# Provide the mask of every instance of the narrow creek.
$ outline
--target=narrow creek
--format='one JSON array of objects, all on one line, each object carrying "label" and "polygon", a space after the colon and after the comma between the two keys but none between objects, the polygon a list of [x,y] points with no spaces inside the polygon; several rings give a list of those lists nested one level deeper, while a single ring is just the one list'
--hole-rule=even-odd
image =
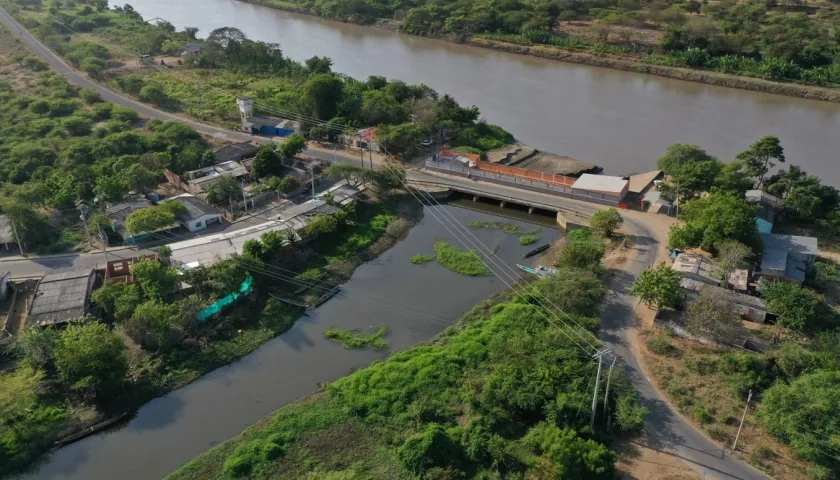
[{"label": "narrow creek", "polygon": [[[535,224],[524,220],[540,221],[540,243],[555,241],[561,233],[543,218],[501,217],[485,212],[445,205],[425,208],[425,216],[400,242],[377,258],[359,267],[341,293],[310,314],[299,319],[291,330],[269,342],[237,363],[215,370],[192,384],[148,403],[124,428],[91,437],[58,450],[23,479],[131,480],[159,479],[209,448],[233,436],[276,409],[316,391],[319,383],[332,381],[385,356],[387,352],[348,350],[325,339],[322,332],[332,326],[368,328],[386,324],[391,331],[386,338],[392,352],[426,341],[443,330],[474,305],[505,288],[505,284],[496,277],[469,278],[452,272],[434,262],[423,265],[410,264],[411,255],[433,253],[434,240],[441,238],[463,249],[454,236],[441,226],[433,215],[451,214],[459,224],[467,225],[476,220],[493,220],[517,225],[524,230],[534,229]],[[498,246],[497,256],[513,268],[533,246],[520,246],[517,235],[504,233],[501,229],[485,230],[471,230],[481,242],[491,248]]]}]

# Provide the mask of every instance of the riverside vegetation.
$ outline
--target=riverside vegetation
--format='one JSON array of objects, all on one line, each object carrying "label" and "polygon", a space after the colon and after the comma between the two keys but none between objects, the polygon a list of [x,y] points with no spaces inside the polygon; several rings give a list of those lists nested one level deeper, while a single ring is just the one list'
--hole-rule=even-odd
[{"label": "riverside vegetation", "polygon": [[[513,142],[511,134],[496,126],[480,121],[478,107],[461,108],[449,95],[440,95],[427,85],[412,85],[375,76],[362,81],[332,72],[332,61],[326,57],[313,57],[301,63],[284,56],[280,45],[250,40],[239,29],[227,27],[214,30],[204,39],[197,38],[197,29],[189,27],[179,33],[169,22],[147,23],[128,5],[109,10],[104,2],[89,0],[71,3],[55,3],[45,7],[25,1],[3,0],[18,18],[51,49],[64,56],[71,64],[141,100],[171,111],[181,112],[198,119],[235,127],[240,121],[234,97],[246,95],[255,98],[258,113],[261,106],[267,107],[266,115],[280,110],[289,119],[301,115],[324,122],[326,126],[301,125],[309,139],[335,141],[341,132],[363,127],[377,126],[377,140],[397,157],[412,158],[421,151],[421,142],[447,131],[449,145],[483,152]],[[201,56],[182,56],[183,65],[164,67],[152,65],[135,74],[124,62],[141,55],[177,54],[185,43],[199,43],[202,47]]]},{"label": "riverside vegetation", "polygon": [[[779,315],[774,323],[749,332],[764,339],[768,349],[760,354],[715,348],[662,335],[650,337],[646,349],[652,352],[651,371],[662,388],[679,408],[718,441],[729,444],[734,437],[748,392],[752,389],[756,415],[749,414],[745,433],[751,440],[743,445],[748,461],[779,478],[792,478],[807,471],[810,479],[832,479],[840,467],[835,450],[840,429],[833,414],[840,396],[840,359],[838,355],[840,316],[835,302],[838,277],[837,265],[821,258],[808,268],[804,285],[784,281],[768,282],[759,294],[767,303],[767,311]],[[778,197],[780,210],[773,227],[774,231],[811,231],[829,240],[840,234],[840,191],[794,165],[774,171],[776,165],[790,163],[777,137],[769,136],[760,139],[726,165],[695,145],[672,145],[657,163],[673,183],[663,183],[660,190],[674,198],[673,184],[679,181],[680,222],[671,229],[669,240],[671,248],[700,248],[710,253],[724,273],[749,264],[764,248],[755,222],[758,207],[744,200],[745,191],[753,187]],[[722,301],[712,293],[704,292],[685,309],[686,328],[690,333],[725,344],[733,342],[733,333],[742,327],[739,315],[733,315],[731,300]],[[679,274],[664,264],[641,273],[631,291],[647,303],[659,309],[682,309],[684,304]]]},{"label": "riverside vegetation", "polygon": [[341,344],[348,348],[356,349],[369,348],[376,350],[383,350],[388,348],[388,343],[384,338],[388,331],[387,326],[382,325],[374,333],[364,333],[359,329],[330,328],[323,333],[326,338]]},{"label": "riverside vegetation", "polygon": [[400,352],[324,387],[322,392],[283,408],[252,427],[187,464],[167,478],[173,480],[216,478],[361,479],[398,478],[613,478],[617,454],[608,447],[615,440],[640,430],[645,412],[623,371],[614,371],[606,406],[599,397],[598,411],[608,410],[612,428],[609,432],[599,413],[594,429],[589,426],[590,388],[596,367],[587,354],[558,329],[545,320],[545,305],[556,305],[594,334],[599,328],[598,314],[607,291],[592,269],[565,269],[555,276],[522,286],[523,294],[502,293],[476,307],[432,341]]},{"label": "riverside vegetation", "polygon": [[366,24],[383,21],[397,25],[400,31],[412,34],[451,38],[460,41],[473,37],[518,44],[548,46],[565,50],[635,60],[643,64],[673,66],[714,71],[729,74],[823,86],[837,86],[840,82],[840,65],[838,61],[838,32],[836,26],[840,20],[840,8],[835,4],[819,2],[733,1],[715,2],[655,0],[646,2],[617,0],[565,2],[493,2],[485,0],[465,0],[443,4],[431,1],[409,2],[384,2],[380,0],[364,0],[348,4],[339,0],[256,0],[261,4],[305,12],[337,20]]},{"label": "riverside vegetation", "polygon": [[[309,292],[300,292],[299,285],[279,281],[266,273],[268,266],[278,264],[301,271],[300,281],[319,279],[332,283],[346,282],[355,267],[390,246],[417,217],[417,207],[402,194],[396,193],[389,197],[340,209],[335,215],[320,217],[299,232],[300,238],[275,231],[265,233],[260,240],[247,241],[241,255],[184,273],[184,279],[195,287],[196,294],[183,297],[175,289],[180,276],[173,268],[152,260],[141,261],[133,269],[138,282],[128,285],[107,283],[93,293],[93,301],[104,312],[101,319],[89,317],[66,330],[27,328],[19,337],[16,351],[20,368],[0,374],[0,476],[23,469],[51,446],[58,438],[121,411],[137,407],[152,398],[193,381],[207,371],[239,359],[290,327],[303,311],[270,298],[270,293],[310,301]],[[216,317],[200,322],[195,315],[200,307],[240,289],[249,278],[254,289]]]}]

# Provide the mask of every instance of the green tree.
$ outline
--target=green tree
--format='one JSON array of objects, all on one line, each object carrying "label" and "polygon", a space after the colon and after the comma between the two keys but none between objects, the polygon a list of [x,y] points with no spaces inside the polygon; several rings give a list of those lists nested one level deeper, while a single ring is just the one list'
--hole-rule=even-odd
[{"label": "green tree", "polygon": [[295,178],[291,176],[287,176],[282,179],[278,185],[279,191],[285,194],[291,193],[296,191],[300,189],[301,183]]},{"label": "green tree", "polygon": [[59,333],[54,349],[55,364],[61,379],[69,384],[70,388],[84,394],[92,394],[98,397],[113,396],[122,389],[128,369],[128,357],[125,346],[117,333],[110,332],[107,326],[93,319],[88,319],[80,323],[74,323]]},{"label": "green tree", "polygon": [[157,249],[157,256],[163,264],[168,265],[170,261],[173,252],[171,248],[167,245],[163,245]]},{"label": "green tree", "polygon": [[23,356],[23,364],[35,370],[48,370],[52,365],[54,354],[54,349],[58,334],[56,330],[51,327],[43,328],[36,325],[31,325],[26,327],[19,334],[16,339],[16,343],[17,351]]},{"label": "green tree", "polygon": [[400,102],[398,101],[385,90],[371,90],[364,92],[361,113],[363,121],[367,125],[396,124],[402,123],[406,120],[408,115],[406,110]]},{"label": "green tree", "polygon": [[740,317],[735,308],[734,304],[724,291],[710,287],[702,288],[698,297],[689,304],[687,311],[687,330],[696,335],[714,340],[729,339],[738,332],[740,325]]},{"label": "green tree", "polygon": [[726,240],[736,240],[756,250],[760,250],[761,244],[755,221],[755,213],[757,208],[739,197],[715,192],[705,197],[692,200],[685,204],[680,214],[683,224],[672,227],[669,237],[669,245],[673,248],[687,248],[701,246],[705,251],[716,252],[718,244]]},{"label": "green tree", "polygon": [[279,153],[282,158],[292,158],[306,150],[306,140],[304,136],[298,133],[294,133],[285,138],[279,147]]},{"label": "green tree", "polygon": [[149,300],[137,306],[129,321],[125,323],[126,332],[141,345],[148,348],[164,348],[179,337],[186,330],[185,318],[178,303],[164,303],[157,300]]},{"label": "green tree", "polygon": [[763,137],[754,143],[746,150],[737,155],[735,159],[745,163],[746,167],[753,177],[757,177],[756,188],[761,188],[765,175],[775,166],[776,162],[782,163],[786,161],[783,148],[780,143],[778,137],[772,135]]},{"label": "green tree", "polygon": [[624,221],[624,220],[618,211],[614,208],[610,208],[608,209],[599,211],[594,214],[593,215],[590,221],[590,227],[595,231],[607,238],[611,237],[614,231],[621,227]]},{"label": "green tree", "polygon": [[752,252],[749,247],[735,240],[725,240],[718,243],[717,247],[718,251],[715,257],[721,270],[721,281],[723,285],[727,284],[730,274],[740,267],[743,261],[750,256]]},{"label": "green tree", "polygon": [[186,209],[182,203],[176,200],[167,200],[158,205],[137,210],[133,212],[126,218],[125,227],[130,233],[151,232],[174,225],[177,217],[185,213]]},{"label": "green tree", "polygon": [[171,267],[165,267],[158,260],[144,259],[131,266],[131,270],[147,297],[156,300],[161,300],[165,298],[173,292],[179,280],[179,276],[176,270]]},{"label": "green tree", "polygon": [[523,439],[523,443],[533,451],[545,458],[546,462],[535,462],[535,469],[546,478],[569,478],[610,479],[614,477],[614,465],[618,457],[616,453],[610,450],[604,445],[589,439],[580,438],[575,431],[567,428],[562,428],[547,422],[542,422],[531,428]]},{"label": "green tree", "polygon": [[232,201],[237,201],[242,195],[240,183],[233,177],[229,176],[221,176],[208,190],[207,200],[211,203],[217,205],[222,205],[226,206]]},{"label": "green tree", "polygon": [[840,467],[840,461],[825,447],[826,443],[835,443],[840,429],[840,418],[836,414],[840,409],[840,371],[817,371],[792,380],[790,384],[778,382],[763,393],[762,400],[757,413],[758,420],[770,433],[779,437],[784,442],[789,444],[796,453],[815,463],[835,469]]},{"label": "green tree", "polygon": [[767,301],[768,311],[779,314],[778,325],[793,331],[802,331],[810,324],[816,322],[820,300],[813,291],[801,288],[797,283],[778,281],[768,284],[761,294]]},{"label": "green tree", "polygon": [[591,271],[597,273],[602,270],[601,262],[605,253],[605,246],[601,240],[596,238],[581,240],[566,237],[563,241],[559,252],[557,256],[555,265],[559,267],[572,268],[577,268]]},{"label": "green tree", "polygon": [[254,175],[259,178],[260,178],[270,175],[279,175],[282,171],[281,157],[280,156],[272,145],[267,144],[260,147],[255,156],[252,166]]},{"label": "green tree", "polygon": [[305,114],[309,115],[322,120],[328,120],[336,116],[338,105],[342,97],[342,81],[337,77],[331,74],[316,74],[309,77],[301,88],[301,105]]},{"label": "green tree", "polygon": [[690,199],[704,192],[709,191],[714,184],[715,180],[721,173],[723,166],[721,162],[696,145],[680,144],[675,144],[668,147],[665,154],[657,160],[657,167],[670,176],[679,190],[680,199]]},{"label": "green tree", "polygon": [[392,155],[402,158],[410,159],[416,155],[421,151],[421,142],[427,138],[425,133],[420,125],[416,125],[409,123],[404,123],[397,125],[382,125],[378,126],[376,131],[377,139],[384,148]]},{"label": "green tree", "polygon": [[639,298],[647,305],[658,309],[667,308],[674,308],[679,305],[682,299],[682,291],[680,285],[681,275],[666,264],[660,264],[653,268],[649,268],[643,271],[639,276],[631,289],[631,293]]},{"label": "green tree", "polygon": [[403,467],[412,472],[420,474],[435,466],[446,466],[458,456],[458,446],[452,440],[441,425],[431,424],[426,427],[424,431],[408,438],[405,442],[397,451],[397,457]]},{"label": "green tree", "polygon": [[152,191],[158,186],[158,177],[147,169],[147,168],[139,164],[136,164],[129,167],[122,175],[126,185],[129,190],[139,193],[147,193]]},{"label": "green tree", "polygon": [[746,166],[744,162],[734,160],[723,165],[719,173],[714,181],[714,188],[718,189],[719,191],[737,196],[743,196],[745,192],[753,187],[753,181],[751,173]]},{"label": "green tree", "polygon": [[556,275],[546,277],[533,285],[531,293],[537,298],[544,299],[545,305],[555,307],[561,311],[573,315],[594,315],[599,309],[607,293],[607,289],[599,278],[591,272],[575,268],[561,268]]},{"label": "green tree", "polygon": [[97,198],[106,202],[116,202],[122,199],[128,191],[128,186],[125,178],[119,174],[115,174],[113,175],[107,175],[98,177],[94,188],[94,192]]},{"label": "green tree", "polygon": [[820,289],[825,290],[835,283],[840,279],[840,273],[836,264],[830,261],[817,261],[813,263],[812,280],[813,284]]},{"label": "green tree", "polygon": [[331,179],[337,181],[343,180],[347,182],[348,185],[355,187],[365,183],[371,180],[372,171],[354,164],[342,163],[333,163],[323,171]]},{"label": "green tree", "polygon": [[39,245],[47,244],[52,236],[54,229],[50,224],[48,216],[38,211],[27,205],[17,201],[7,201],[2,204],[2,209],[6,216],[14,225],[19,240],[29,248],[33,248]]}]

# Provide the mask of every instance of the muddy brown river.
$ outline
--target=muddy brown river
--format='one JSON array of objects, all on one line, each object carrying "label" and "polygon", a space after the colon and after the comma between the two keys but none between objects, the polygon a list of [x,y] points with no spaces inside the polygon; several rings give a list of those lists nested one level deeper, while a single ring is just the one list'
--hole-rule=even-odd
[{"label": "muddy brown river", "polygon": [[178,27],[198,26],[200,37],[221,26],[239,27],[251,38],[280,44],[288,57],[300,60],[316,55],[332,57],[335,71],[359,78],[380,75],[413,83],[425,83],[439,91],[453,95],[462,104],[477,104],[486,120],[502,125],[520,140],[539,148],[603,166],[608,174],[626,174],[653,169],[656,160],[671,143],[695,143],[726,161],[763,135],[779,135],[786,150],[788,160],[822,177],[826,182],[837,185],[838,161],[840,157],[840,105],[720,87],[507,53],[331,21],[231,0],[130,0],[131,5],[147,19],[162,17]]}]

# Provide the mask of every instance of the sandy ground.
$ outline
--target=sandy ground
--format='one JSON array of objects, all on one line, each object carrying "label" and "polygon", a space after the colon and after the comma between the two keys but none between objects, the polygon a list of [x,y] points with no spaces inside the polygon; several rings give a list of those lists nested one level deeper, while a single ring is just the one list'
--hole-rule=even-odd
[{"label": "sandy ground", "polygon": [[620,458],[616,466],[616,478],[622,480],[689,480],[702,479],[701,475],[697,470],[681,460],[669,454],[646,447],[643,442],[631,442],[617,447]]}]

